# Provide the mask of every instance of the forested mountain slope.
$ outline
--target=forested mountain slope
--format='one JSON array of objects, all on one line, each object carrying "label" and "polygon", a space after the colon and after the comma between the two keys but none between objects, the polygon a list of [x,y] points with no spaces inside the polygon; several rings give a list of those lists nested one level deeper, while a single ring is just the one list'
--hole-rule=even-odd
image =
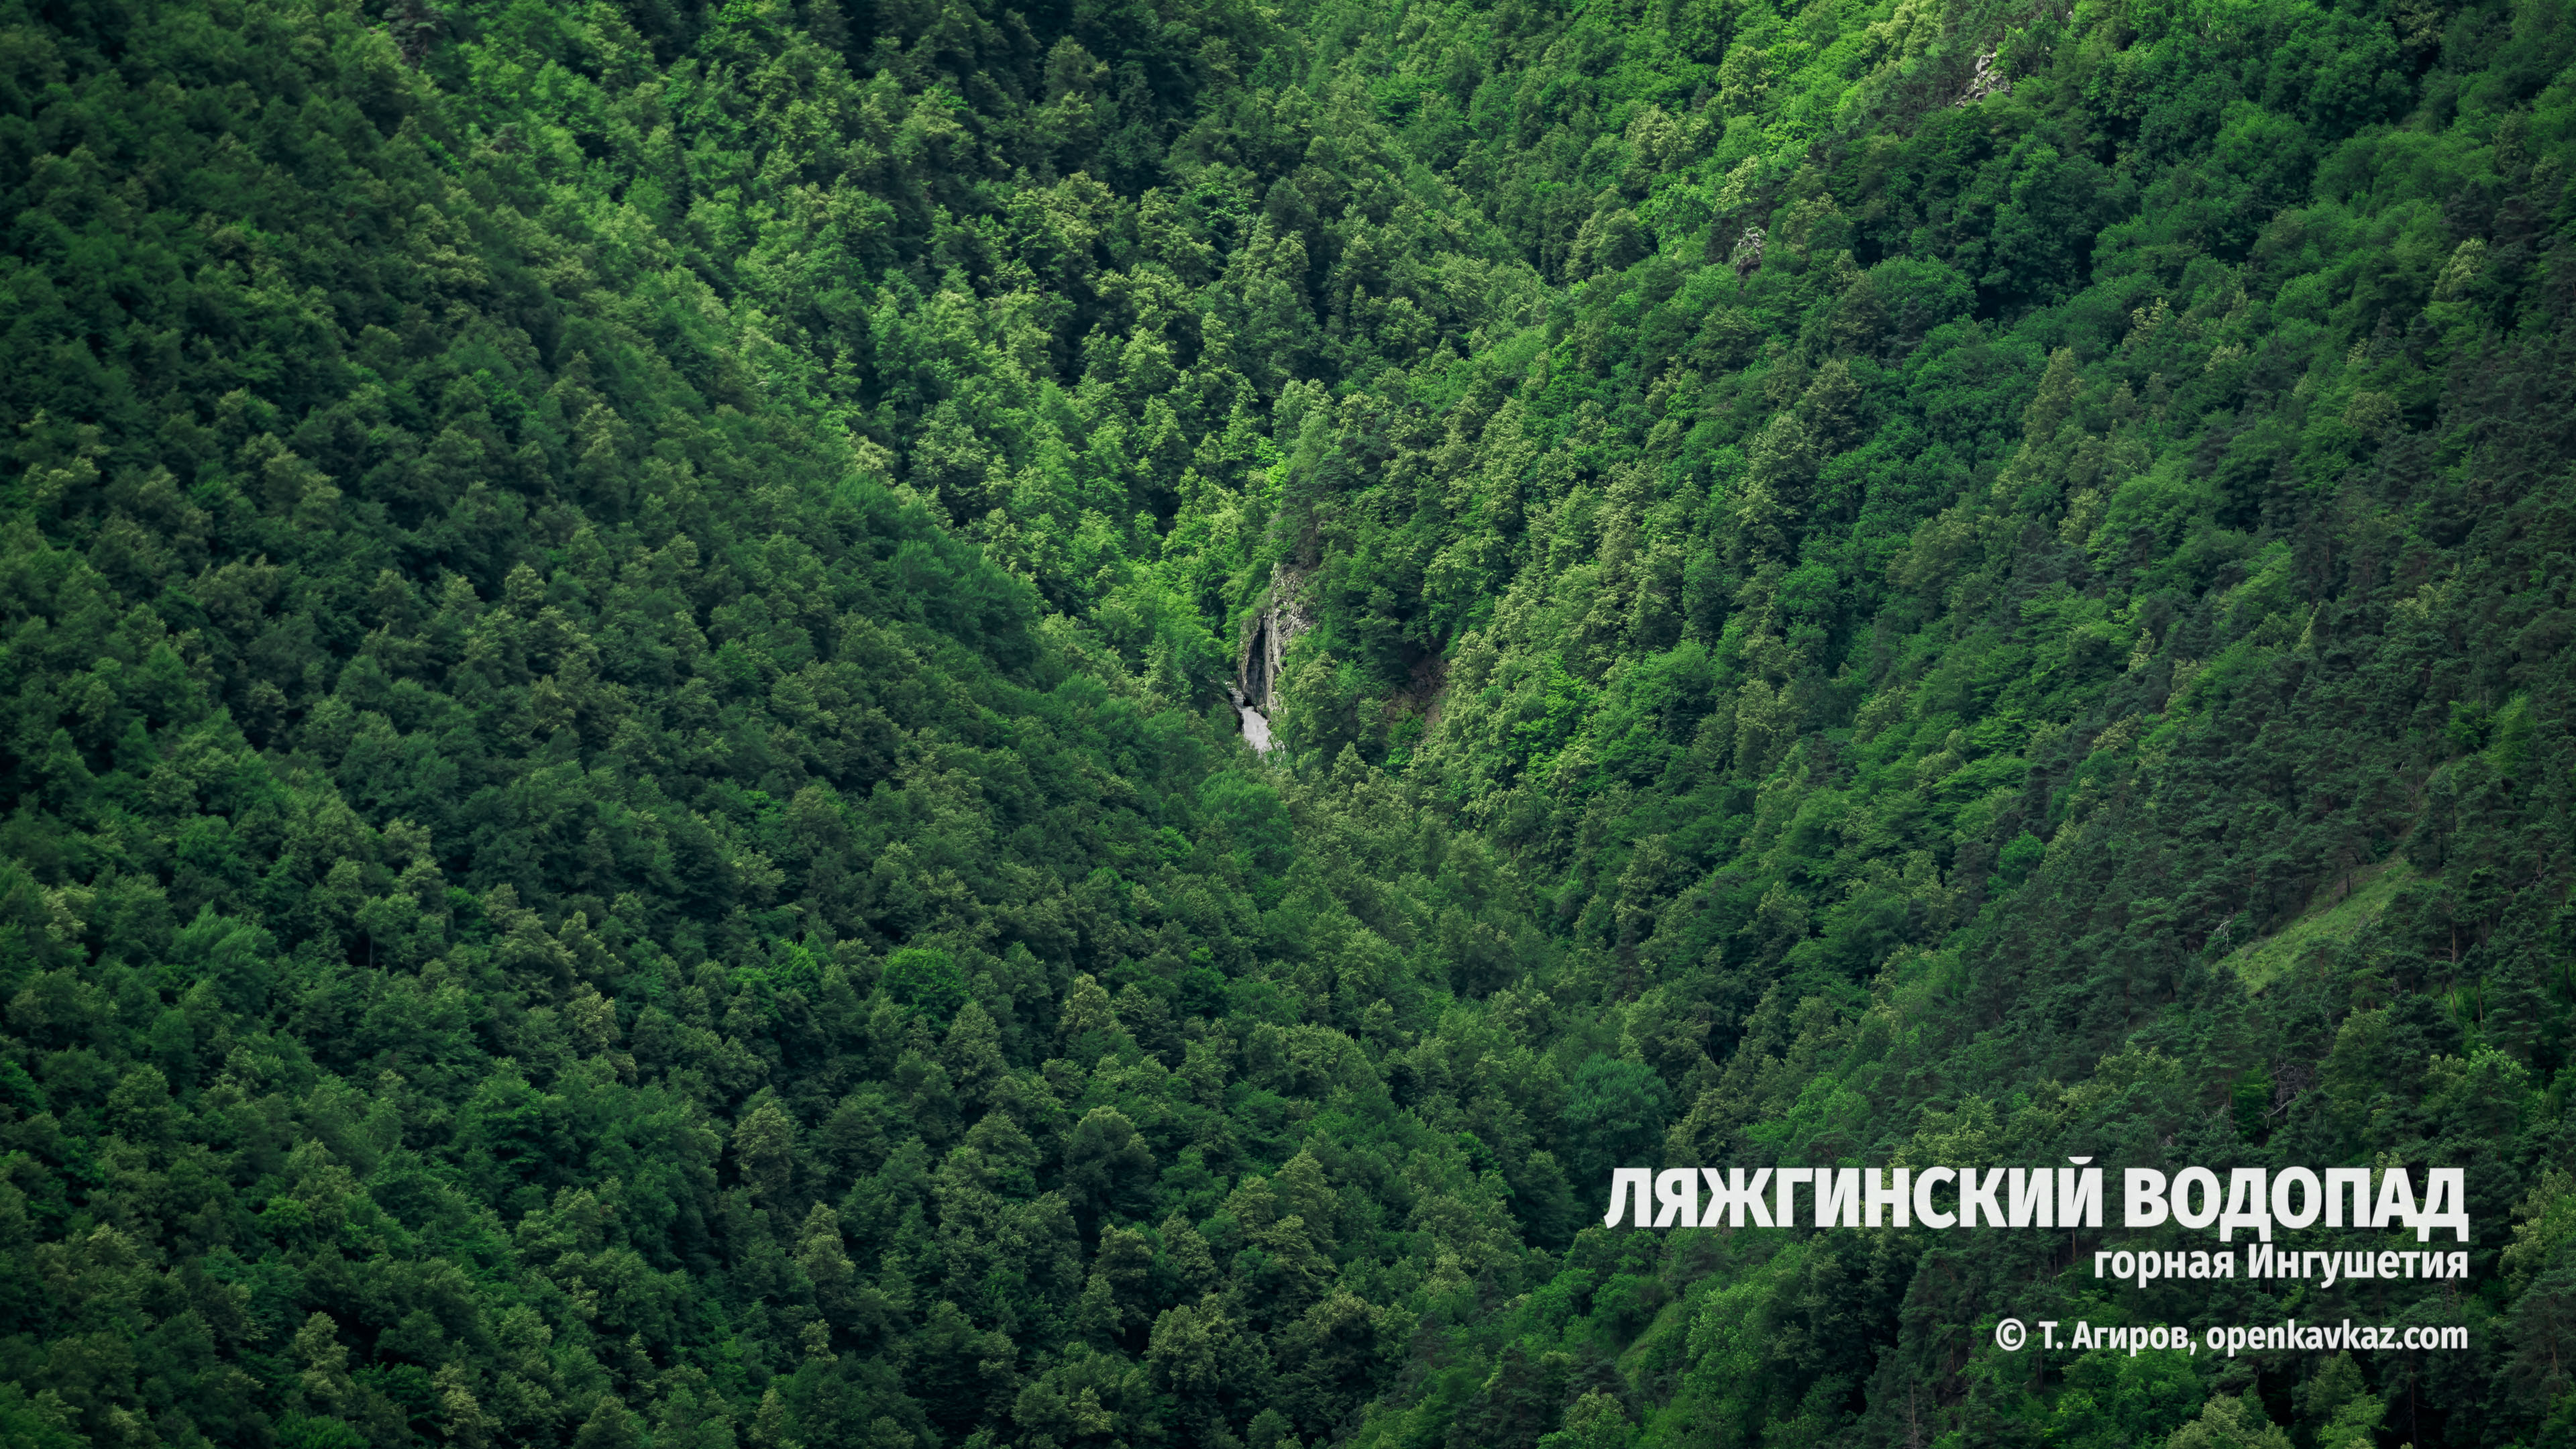
[{"label": "forested mountain slope", "polygon": [[[2576,999],[2576,408],[2576,19],[2559,3],[2094,3],[1129,4],[0,2],[0,413],[10,425],[0,572],[0,1440],[33,1445],[1206,1446],[2525,1444],[2576,1442],[2576,1153],[2561,1079]],[[2082,1240],[1994,1231],[1649,1233],[1596,1226],[1613,1165],[2042,1164],[2075,1153],[2108,1164],[2461,1166],[2478,1235],[2464,1282],[2107,1284]],[[2105,1323],[2466,1322],[2468,1352],[2003,1355],[1984,1330],[2003,1311]],[[1273,754],[1246,749],[1226,693],[1255,634],[1284,641]]]}]

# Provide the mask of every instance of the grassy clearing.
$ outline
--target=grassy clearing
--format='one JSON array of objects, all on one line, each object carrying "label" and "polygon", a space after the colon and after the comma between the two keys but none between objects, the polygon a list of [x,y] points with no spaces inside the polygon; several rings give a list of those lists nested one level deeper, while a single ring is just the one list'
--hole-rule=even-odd
[{"label": "grassy clearing", "polygon": [[2376,918],[2414,872],[2402,857],[2394,857],[2356,872],[2354,887],[2340,899],[2309,910],[2280,931],[2242,947],[2224,960],[2245,982],[2250,992],[2259,992],[2297,960],[2311,942],[2322,940],[2347,941]]}]

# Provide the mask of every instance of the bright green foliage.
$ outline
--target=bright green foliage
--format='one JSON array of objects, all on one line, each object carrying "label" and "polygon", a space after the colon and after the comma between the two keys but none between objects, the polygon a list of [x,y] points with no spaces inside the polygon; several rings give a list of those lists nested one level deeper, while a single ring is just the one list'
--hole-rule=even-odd
[{"label": "bright green foliage", "polygon": [[935,1026],[944,1026],[966,998],[965,985],[952,957],[946,951],[928,947],[905,947],[888,954],[879,986],[895,1001],[924,1016]]},{"label": "bright green foliage", "polygon": [[[2547,0],[2083,0],[2067,9],[1935,0],[1060,5],[662,0],[0,0],[0,421],[0,1438],[14,1445],[1435,1446],[2550,1443],[2576,1435],[2576,1156],[2561,1083],[2576,1022],[2576,350],[2576,20]],[[2461,1166],[2478,1230],[2467,1282],[2104,1284],[2089,1233],[1608,1230],[1593,1224],[1614,1166],[2047,1163]],[[2071,1322],[2467,1324],[2465,1353],[2004,1356],[2001,1313]],[[1285,637],[1273,754],[1245,750],[1225,690],[1250,644]],[[2381,1245],[2317,1226],[2289,1248]]]}]

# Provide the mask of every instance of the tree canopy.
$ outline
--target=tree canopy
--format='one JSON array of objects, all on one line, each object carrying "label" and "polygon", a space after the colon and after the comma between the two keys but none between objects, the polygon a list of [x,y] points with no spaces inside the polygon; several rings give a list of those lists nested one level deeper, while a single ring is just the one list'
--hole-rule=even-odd
[{"label": "tree canopy", "polygon": [[[2576,1047],[2576,15],[2555,0],[1405,0],[730,0],[0,0],[0,1441],[35,1446],[680,1449],[1469,1449],[1781,1444],[2467,1446],[2576,1442],[2576,1131],[2560,1076]],[[2468,1279],[2117,1284],[2092,1275],[2098,1234],[1602,1228],[1616,1166],[2100,1164],[2459,1167],[2477,1231]],[[2001,1312],[2105,1323],[2464,1323],[2468,1351],[2003,1354]],[[1248,748],[1230,690],[1269,710],[1278,748]],[[2376,1247],[2364,1230],[2314,1226],[2293,1247]]]}]

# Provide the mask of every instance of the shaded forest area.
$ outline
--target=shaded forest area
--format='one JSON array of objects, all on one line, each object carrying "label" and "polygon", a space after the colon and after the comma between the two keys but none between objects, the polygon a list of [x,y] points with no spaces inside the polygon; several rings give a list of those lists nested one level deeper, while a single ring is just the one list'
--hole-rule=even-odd
[{"label": "shaded forest area", "polygon": [[[2524,1446],[2576,1444],[2576,1137],[2564,1084],[2576,998],[2576,407],[2576,14],[2552,0],[1597,0],[1042,0],[0,1],[0,623],[0,1440],[34,1447],[1602,1449],[1671,1445]],[[2108,1283],[2094,1248],[2195,1243],[2154,1232],[1633,1231],[1598,1226],[1614,1165],[2047,1165],[2462,1167],[2476,1229],[2468,1281]],[[2001,1354],[2002,1313],[2106,1324],[2466,1323],[2469,1352]],[[1256,632],[1284,641],[1272,754],[1246,749],[1226,689]],[[2286,1247],[2376,1249],[2396,1237],[2315,1226]]]}]

